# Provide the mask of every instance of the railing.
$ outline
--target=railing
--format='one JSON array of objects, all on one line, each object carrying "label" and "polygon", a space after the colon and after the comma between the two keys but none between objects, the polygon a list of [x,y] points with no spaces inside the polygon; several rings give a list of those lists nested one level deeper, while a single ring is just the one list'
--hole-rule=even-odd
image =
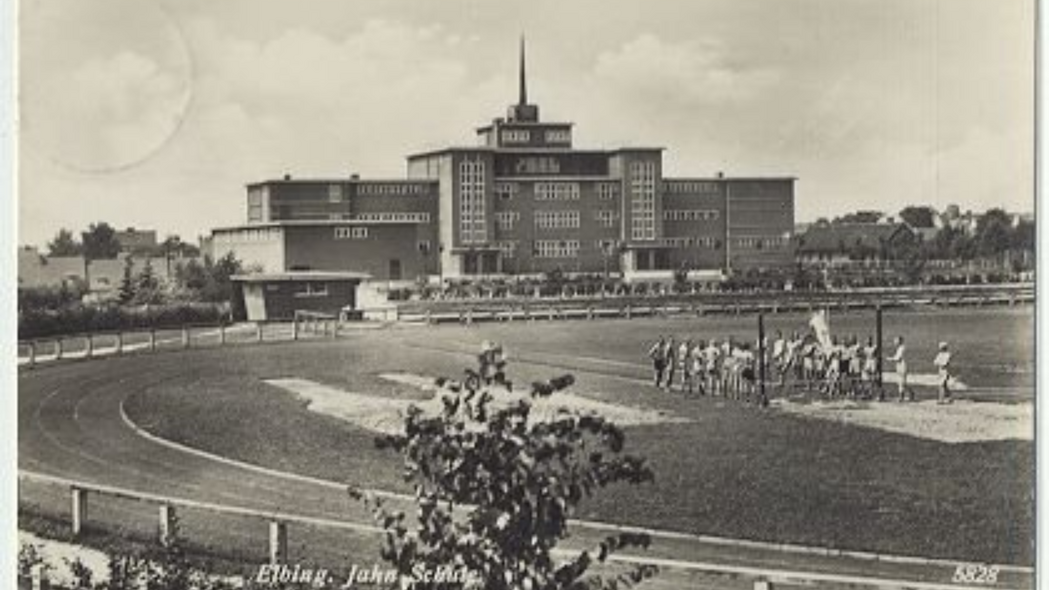
[{"label": "railing", "polygon": [[431,324],[453,322],[469,325],[477,321],[531,321],[538,320],[661,317],[685,314],[692,315],[796,312],[829,309],[843,311],[862,309],[923,306],[944,307],[967,305],[1011,305],[1033,302],[1035,297],[1033,284],[1014,285],[949,286],[932,288],[862,289],[843,291],[756,293],[711,293],[700,295],[672,295],[657,297],[561,298],[543,300],[500,300],[496,299],[449,302],[436,302],[431,305],[403,306],[398,315],[398,320]]},{"label": "railing", "polygon": [[[116,487],[100,485],[25,471],[19,471],[20,497],[24,497],[26,484],[60,489],[67,495],[69,526],[74,537],[82,537],[91,516],[88,507],[100,505],[104,500],[143,503],[157,508],[155,538],[162,543],[171,538],[178,512],[184,510],[200,511],[228,518],[244,518],[266,524],[268,532],[265,541],[266,560],[271,564],[289,564],[289,525],[296,525],[304,531],[311,528],[343,530],[366,535],[381,535],[385,531],[378,526],[337,519],[305,516],[285,512],[261,510],[154,494]],[[646,564],[686,574],[698,573],[732,579],[744,578],[754,580],[754,588],[768,590],[780,584],[809,586],[852,587],[925,590],[962,590],[973,586],[922,581],[888,579],[874,576],[788,570],[766,566],[750,566],[688,561],[631,554],[617,554],[609,557],[609,562],[633,565]],[[1022,587],[1033,571],[1029,568],[1018,566],[994,566],[1012,578],[1008,587]],[[126,521],[133,510],[99,510],[105,517],[122,519],[114,525],[121,531],[133,524]],[[577,553],[567,550],[554,550],[557,557],[570,557]],[[929,560],[929,564],[942,565],[951,563]]]},{"label": "railing", "polygon": [[313,328],[301,330],[298,322],[271,323],[219,324],[190,324],[174,327],[150,328],[135,330],[119,330],[69,334],[18,341],[18,362],[20,366],[34,367],[39,363],[56,361],[136,354],[209,347],[220,347],[268,342],[297,340],[303,337],[314,337],[318,335]]}]

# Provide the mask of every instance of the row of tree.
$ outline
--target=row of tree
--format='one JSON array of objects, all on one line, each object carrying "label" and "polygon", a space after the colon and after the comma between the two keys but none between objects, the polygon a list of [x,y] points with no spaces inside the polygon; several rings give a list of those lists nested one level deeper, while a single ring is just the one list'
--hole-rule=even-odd
[{"label": "row of tree", "polygon": [[[71,230],[62,228],[47,245],[47,255],[53,257],[83,256],[94,260],[116,258],[122,249],[116,230],[106,222],[91,223],[86,231],[81,232],[79,241]],[[175,256],[186,257],[199,256],[200,252],[196,246],[186,243],[177,235],[168,235],[157,247],[155,254],[167,257]]]}]

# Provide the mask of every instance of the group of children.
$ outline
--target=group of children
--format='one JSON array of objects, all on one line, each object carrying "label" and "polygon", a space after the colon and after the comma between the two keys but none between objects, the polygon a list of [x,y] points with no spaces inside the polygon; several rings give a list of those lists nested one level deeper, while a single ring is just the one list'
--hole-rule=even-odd
[{"label": "group of children", "polygon": [[[800,335],[797,331],[786,337],[778,331],[773,339],[766,338],[765,344],[738,341],[732,337],[722,340],[677,341],[674,337],[662,337],[648,349],[648,355],[652,362],[654,384],[669,391],[676,390],[686,394],[715,395],[767,404],[767,392],[774,391],[783,396],[814,391],[827,398],[885,399],[880,373],[882,369],[879,349],[872,336],[862,339],[854,335],[842,338],[828,337],[822,341],[813,334]],[[914,401],[916,395],[908,382],[908,369],[904,337],[896,338],[894,354],[884,360],[894,364],[897,381],[897,399]],[[951,402],[951,353],[946,342],[941,342],[934,363],[938,372],[939,403]],[[759,356],[764,353],[765,387],[760,387],[758,381],[762,369]]]},{"label": "group of children", "polygon": [[658,341],[649,348],[648,356],[652,360],[655,386],[670,390],[676,389],[686,394],[712,395],[764,404],[768,401],[761,396],[761,388],[757,386],[758,372],[757,345],[747,342],[738,342],[731,337],[721,342],[713,339],[709,341],[688,339],[678,342],[672,337],[661,337]]}]

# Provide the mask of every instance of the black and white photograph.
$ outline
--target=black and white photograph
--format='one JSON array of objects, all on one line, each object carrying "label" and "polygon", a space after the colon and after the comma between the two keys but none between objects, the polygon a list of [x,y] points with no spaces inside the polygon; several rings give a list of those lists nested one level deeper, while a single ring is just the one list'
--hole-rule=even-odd
[{"label": "black and white photograph", "polygon": [[15,234],[5,242],[15,266],[2,274],[12,297],[10,379],[12,526],[5,586],[28,590],[625,590],[1024,590],[1036,588],[1036,360],[1038,3],[1034,0],[303,0],[20,0],[12,10]]}]

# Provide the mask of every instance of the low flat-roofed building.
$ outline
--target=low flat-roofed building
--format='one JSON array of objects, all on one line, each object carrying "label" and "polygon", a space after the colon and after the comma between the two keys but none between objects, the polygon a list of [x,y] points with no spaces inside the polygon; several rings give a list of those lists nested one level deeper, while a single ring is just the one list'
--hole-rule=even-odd
[{"label": "low flat-roofed building", "polygon": [[297,311],[306,311],[335,316],[345,311],[355,309],[357,302],[357,288],[370,277],[364,273],[305,271],[298,272],[258,273],[235,275],[232,278],[237,294],[243,303],[245,318],[249,321],[293,320]]}]

